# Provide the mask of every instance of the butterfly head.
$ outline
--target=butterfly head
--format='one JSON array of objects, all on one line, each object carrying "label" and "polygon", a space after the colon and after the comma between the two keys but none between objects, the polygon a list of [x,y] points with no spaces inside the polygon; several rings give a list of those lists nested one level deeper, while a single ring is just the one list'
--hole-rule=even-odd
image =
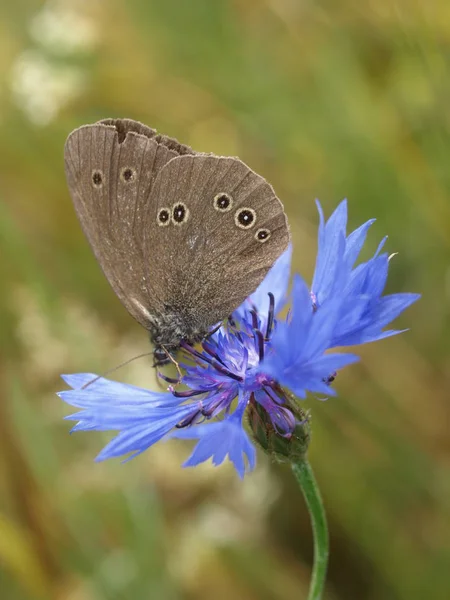
[{"label": "butterfly head", "polygon": [[156,346],[153,352],[154,361],[152,366],[157,367],[164,366],[170,364],[174,360],[170,352],[165,348],[161,346]]}]

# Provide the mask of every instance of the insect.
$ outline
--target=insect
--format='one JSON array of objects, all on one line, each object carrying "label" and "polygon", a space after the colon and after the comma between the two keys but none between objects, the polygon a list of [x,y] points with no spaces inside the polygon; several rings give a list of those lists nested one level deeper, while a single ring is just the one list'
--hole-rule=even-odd
[{"label": "insect", "polygon": [[154,349],[154,365],[167,364],[182,342],[197,343],[207,336],[213,326],[227,318],[257,287],[275,261],[288,246],[290,238],[286,215],[272,187],[238,158],[201,153],[136,121],[128,119],[106,119],[93,124],[83,126],[70,133],[65,146],[65,167],[69,190],[83,230],[104,273],[116,294],[129,312],[149,333]]}]

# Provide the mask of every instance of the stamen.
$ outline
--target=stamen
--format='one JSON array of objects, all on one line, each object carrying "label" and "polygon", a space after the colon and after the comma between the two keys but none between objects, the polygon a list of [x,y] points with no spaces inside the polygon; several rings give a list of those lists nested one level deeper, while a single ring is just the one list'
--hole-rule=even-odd
[{"label": "stamen", "polygon": [[258,346],[259,358],[260,362],[263,360],[264,356],[264,337],[262,333],[259,329],[255,329],[254,332]]},{"label": "stamen", "polygon": [[201,411],[197,410],[191,415],[187,417],[183,420],[174,426],[179,429],[186,427],[192,424],[195,420],[201,413]]},{"label": "stamen", "polygon": [[[289,405],[288,398],[284,391],[278,383],[274,381],[270,381],[265,385],[270,387],[269,388],[265,387],[264,390],[269,397],[274,402],[278,405],[282,405],[284,404]],[[272,390],[275,396],[271,395]]]},{"label": "stamen", "polygon": [[177,391],[171,387],[169,389],[173,396],[177,397],[178,398],[190,398],[194,396],[198,396],[206,393],[205,392],[204,390],[191,390]]},{"label": "stamen", "polygon": [[216,389],[215,394],[209,398],[207,397],[200,402],[207,405],[201,409],[202,415],[209,419],[211,418],[215,411],[219,410],[219,412],[228,407],[231,403],[231,401],[224,400],[224,399],[221,393],[223,388],[223,384],[219,384]]},{"label": "stamen", "polygon": [[187,353],[192,355],[197,358],[204,361],[213,366],[214,366],[214,362],[206,356],[196,350],[186,342],[183,339],[180,343],[180,347],[184,349]]},{"label": "stamen", "polygon": [[222,326],[222,322],[219,322],[213,329],[208,332],[204,339],[206,339],[210,337],[216,333]]},{"label": "stamen", "polygon": [[242,382],[243,378],[240,376],[230,371],[224,367],[217,363],[212,363],[215,369],[222,374],[227,376],[235,380],[235,381]]},{"label": "stamen", "polygon": [[211,356],[217,360],[223,365],[225,366],[225,364],[219,355],[216,353],[208,342],[204,341],[202,345],[203,349]]},{"label": "stamen", "polygon": [[243,381],[243,378],[228,370],[227,368],[216,361],[201,353],[196,350],[182,339],[180,346],[189,353],[201,360],[209,364],[215,368],[219,372],[239,382]]},{"label": "stamen", "polygon": [[177,384],[181,382],[177,379],[172,378],[165,375],[161,372],[158,369],[157,371],[157,376],[168,383],[173,384]]},{"label": "stamen", "polygon": [[207,408],[205,408],[201,410],[201,413],[205,418],[210,419],[216,409],[219,407],[220,403],[221,402],[216,402],[216,403]]},{"label": "stamen", "polygon": [[255,330],[259,329],[258,328],[258,314],[256,309],[252,309],[250,312],[250,313],[252,317],[252,328]]},{"label": "stamen", "polygon": [[243,341],[241,334],[241,333],[237,327],[236,323],[231,315],[228,318],[228,322],[231,327],[234,331],[234,333],[238,340],[242,343]]},{"label": "stamen", "polygon": [[272,332],[274,321],[274,317],[275,303],[274,296],[270,291],[269,293],[269,302],[270,300],[269,308],[267,325],[266,330],[266,334],[265,338],[267,342],[268,341]]}]

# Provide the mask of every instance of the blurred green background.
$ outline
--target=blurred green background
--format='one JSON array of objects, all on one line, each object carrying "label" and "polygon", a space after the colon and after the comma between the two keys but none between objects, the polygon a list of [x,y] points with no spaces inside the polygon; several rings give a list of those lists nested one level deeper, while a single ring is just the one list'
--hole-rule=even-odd
[{"label": "blurred green background", "polygon": [[[326,599],[331,600],[443,600],[450,597],[450,440],[449,436],[450,342],[450,5],[448,0],[233,0],[52,0],[18,0],[0,3],[0,594],[5,600],[189,599],[280,600],[305,597],[312,559],[312,537],[305,507],[288,468],[272,464],[260,453],[257,470],[241,483],[230,466],[180,469],[190,445],[175,441],[159,445],[129,464],[92,462],[109,436],[95,432],[69,436],[68,409],[55,397],[61,372],[105,371],[149,348],[145,332],[129,317],[105,281],[75,218],[63,172],[63,144],[72,128],[106,117],[132,117],[201,150],[239,156],[273,184],[289,215],[295,244],[294,267],[309,279],[315,259],[317,216],[313,198],[320,197],[328,216],[342,197],[348,196],[351,229],[373,216],[379,219],[370,232],[367,257],[386,233],[389,252],[399,252],[391,267],[388,290],[421,292],[424,297],[395,324],[409,332],[362,349],[362,362],[344,371],[335,383],[340,396],[322,404],[312,397],[304,405],[312,410],[313,438],[309,455],[320,482],[329,515],[332,549]],[[151,359],[141,359],[114,374],[114,378],[152,386]]]}]

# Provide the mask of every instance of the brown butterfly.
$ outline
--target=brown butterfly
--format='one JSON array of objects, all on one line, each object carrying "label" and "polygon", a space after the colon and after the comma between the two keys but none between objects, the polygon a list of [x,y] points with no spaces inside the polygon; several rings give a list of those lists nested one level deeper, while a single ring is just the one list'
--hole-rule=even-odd
[{"label": "brown butterfly", "polygon": [[290,237],[286,216],[281,203],[268,183],[237,158],[200,153],[138,122],[128,119],[106,119],[94,124],[80,127],[69,135],[65,148],[65,162],[68,185],[81,225],[99,263],[114,291],[132,316],[148,330],[154,346],[155,365],[167,363],[169,354],[177,350],[183,340],[193,344],[202,340],[214,325],[228,317],[257,287],[275,261],[288,246]]}]

